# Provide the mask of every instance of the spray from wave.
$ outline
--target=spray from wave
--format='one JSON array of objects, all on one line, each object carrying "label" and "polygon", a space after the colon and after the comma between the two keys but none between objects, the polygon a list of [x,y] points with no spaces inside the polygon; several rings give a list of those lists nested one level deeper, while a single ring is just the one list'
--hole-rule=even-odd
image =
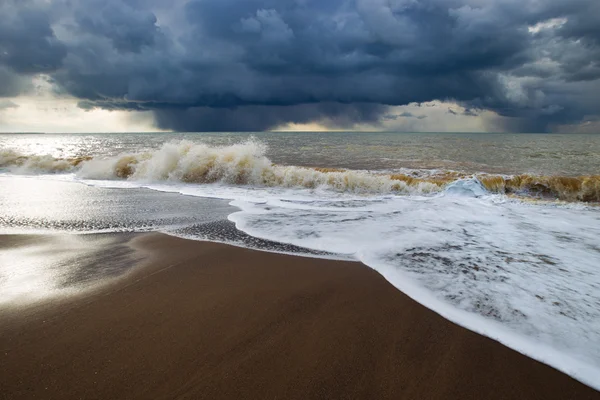
[{"label": "spray from wave", "polygon": [[24,155],[10,149],[6,150],[0,150],[0,168],[7,169],[15,173],[27,174],[28,173],[52,173],[67,172],[71,171],[84,161],[92,159],[89,157],[65,158],[66,159],[56,158],[49,155]]},{"label": "spray from wave", "polygon": [[158,150],[107,157],[54,158],[48,155],[24,155],[11,150],[0,150],[0,167],[15,173],[58,173],[71,172],[84,179],[124,179],[134,181],[168,181],[203,184],[220,183],[231,185],[240,185],[266,187],[309,188],[321,188],[344,192],[368,194],[429,194],[443,191],[448,185],[458,180],[474,178],[491,193],[507,194],[551,200],[600,202],[600,176],[565,177],[559,176],[550,177],[527,175],[507,176],[483,174],[471,175],[453,171],[433,172],[425,174],[393,174],[332,168],[288,166],[274,164],[266,156],[267,146],[255,140],[227,146],[211,146],[184,140],[179,142],[166,143]]}]

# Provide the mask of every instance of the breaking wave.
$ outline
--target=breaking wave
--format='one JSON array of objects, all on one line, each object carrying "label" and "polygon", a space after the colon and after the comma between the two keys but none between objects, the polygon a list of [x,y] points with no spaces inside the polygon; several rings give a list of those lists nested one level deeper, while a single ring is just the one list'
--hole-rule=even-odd
[{"label": "breaking wave", "polygon": [[118,179],[136,181],[168,181],[203,184],[216,183],[267,187],[308,188],[322,188],[336,191],[369,194],[429,194],[443,191],[448,185],[461,179],[476,178],[488,192],[554,200],[592,202],[600,202],[600,175],[575,177],[522,175],[510,176],[483,174],[466,174],[454,171],[415,171],[393,174],[374,171],[362,171],[332,168],[288,166],[273,164],[266,155],[267,146],[254,140],[222,147],[185,141],[165,143],[160,149],[144,152],[127,154],[111,157],[91,157],[57,158],[47,155],[24,155],[12,150],[0,150],[0,167],[14,173],[74,173],[82,179]]},{"label": "breaking wave", "polygon": [[11,149],[0,150],[0,168],[8,169],[12,172],[24,174],[29,173],[55,173],[72,171],[84,161],[92,160],[92,157],[60,158],[55,158],[49,155],[25,155]]},{"label": "breaking wave", "polygon": [[479,175],[477,178],[488,190],[494,193],[524,195],[550,199],[554,198],[567,201],[600,202],[600,175],[575,177],[555,176],[535,176],[525,174],[513,176]]}]

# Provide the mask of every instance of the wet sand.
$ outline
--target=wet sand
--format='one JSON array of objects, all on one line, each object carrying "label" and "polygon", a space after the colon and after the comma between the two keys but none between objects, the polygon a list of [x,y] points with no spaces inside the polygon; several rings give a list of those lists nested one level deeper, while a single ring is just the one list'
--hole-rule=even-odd
[{"label": "wet sand", "polygon": [[445,320],[402,294],[375,272],[361,264],[281,255],[237,248],[219,244],[190,241],[157,234],[137,235],[130,244],[146,257],[143,266],[136,267],[118,281],[74,297],[27,306],[0,309],[0,399],[342,399],[600,399],[600,393],[551,368]]}]

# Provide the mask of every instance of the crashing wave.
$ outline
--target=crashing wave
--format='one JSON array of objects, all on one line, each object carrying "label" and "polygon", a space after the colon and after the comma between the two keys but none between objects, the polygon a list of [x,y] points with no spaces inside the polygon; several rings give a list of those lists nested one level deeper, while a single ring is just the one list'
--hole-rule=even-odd
[{"label": "crashing wave", "polygon": [[[173,181],[202,184],[217,183],[269,187],[323,188],[337,191],[370,194],[429,194],[455,188],[457,184],[474,176],[452,171],[438,172],[421,176],[414,176],[410,174],[394,174],[333,168],[288,166],[273,164],[266,156],[266,145],[251,139],[243,143],[220,147],[185,141],[166,143],[158,150],[107,157],[54,158],[48,155],[23,155],[11,150],[0,151],[0,167],[15,173],[58,173],[71,172],[84,179],[123,179],[135,181]],[[565,177],[559,176],[550,177],[527,175],[508,176],[479,174],[474,177],[488,192],[502,194],[512,194],[522,196],[569,201],[600,202],[600,176]]]},{"label": "crashing wave", "polygon": [[590,176],[571,177],[559,176],[537,176],[524,174],[513,176],[485,175],[480,175],[477,177],[486,189],[493,193],[523,195],[551,199],[557,199],[567,201],[600,202],[600,175]]},{"label": "crashing wave", "polygon": [[48,173],[67,172],[72,170],[84,161],[90,160],[92,157],[63,158],[55,158],[49,155],[24,155],[10,149],[8,150],[0,150],[0,168],[7,168],[16,173],[28,173],[35,172]]},{"label": "crashing wave", "polygon": [[16,167],[16,172],[74,172],[82,179],[125,179],[135,181],[171,181],[202,184],[217,183],[254,186],[281,187],[322,188],[345,192],[372,193],[424,194],[440,192],[448,179],[444,178],[414,179],[405,175],[387,175],[368,172],[340,169],[274,165],[266,156],[266,146],[256,141],[250,141],[225,147],[216,147],[185,141],[172,143],[166,143],[159,150],[133,154],[125,154],[108,158],[98,157],[82,159],[56,159],[49,156],[36,156],[26,157],[13,152],[3,152],[0,156],[0,167],[7,168]]}]

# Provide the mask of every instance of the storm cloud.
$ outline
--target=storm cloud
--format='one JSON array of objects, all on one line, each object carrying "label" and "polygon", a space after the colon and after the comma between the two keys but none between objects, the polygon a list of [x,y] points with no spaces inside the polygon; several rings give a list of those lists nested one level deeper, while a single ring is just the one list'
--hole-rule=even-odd
[{"label": "storm cloud", "polygon": [[510,120],[510,129],[524,131],[546,131],[557,125],[577,124],[600,115],[600,3],[596,0],[488,0],[178,0],[170,2],[135,0],[12,0],[0,5],[0,96],[12,96],[26,90],[24,78],[37,74],[48,75],[56,91],[77,97],[82,108],[95,108],[152,111],[160,128],[183,130],[263,130],[289,123],[319,122],[327,126],[348,128],[361,123],[376,123],[390,119],[389,107],[437,100],[457,103],[468,111],[463,115],[477,117],[475,110],[489,110]]}]

